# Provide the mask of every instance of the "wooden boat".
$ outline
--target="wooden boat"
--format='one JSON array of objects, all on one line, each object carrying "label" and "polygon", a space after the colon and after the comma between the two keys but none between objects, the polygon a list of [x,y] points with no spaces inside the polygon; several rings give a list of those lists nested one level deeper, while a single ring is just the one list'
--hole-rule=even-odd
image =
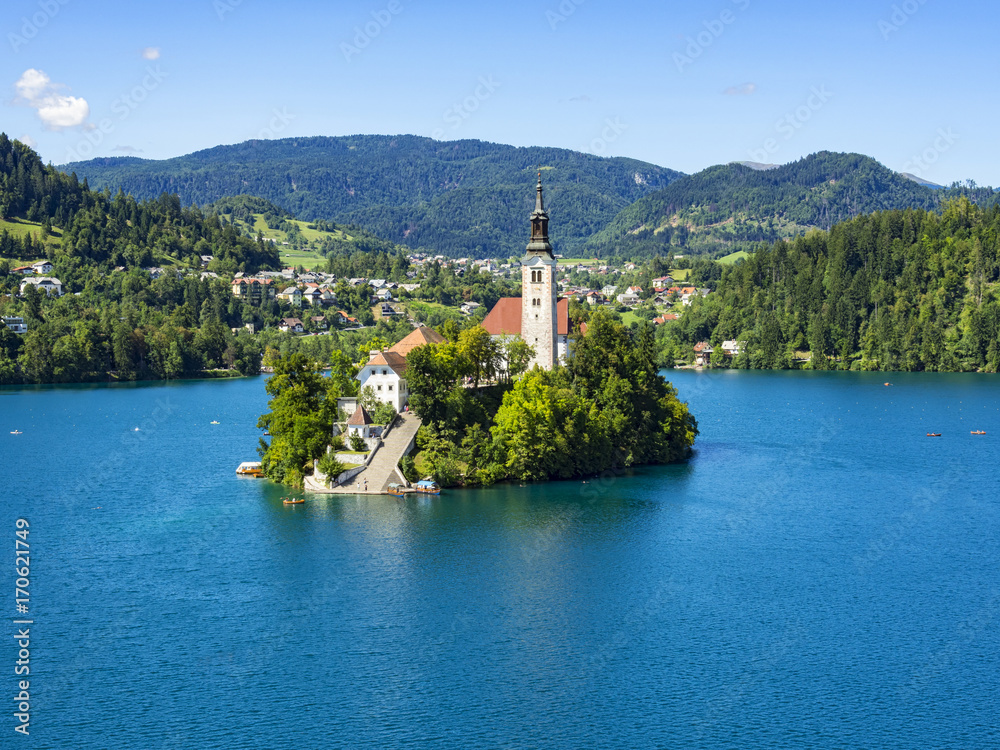
[{"label": "wooden boat", "polygon": [[305,502],[304,498],[285,498],[282,502],[286,505],[302,504]]},{"label": "wooden boat", "polygon": [[18,435],[23,434],[22,432],[18,430],[13,430],[15,431],[10,431],[10,434],[14,435]]},{"label": "wooden boat", "polygon": [[390,483],[387,487],[387,493],[392,496],[401,497],[404,495],[404,489],[401,484],[395,483]]},{"label": "wooden boat", "polygon": [[432,480],[428,478],[420,481],[414,486],[414,490],[418,493],[433,495],[440,495],[441,491],[440,486]]},{"label": "wooden boat", "polygon": [[236,470],[236,474],[243,476],[250,476],[260,478],[264,476],[262,469],[261,462],[242,462]]},{"label": "wooden boat", "polygon": [[943,435],[940,433],[927,433],[927,436],[930,437],[940,437]]},{"label": "wooden boat", "polygon": [[976,435],[985,435],[987,431],[978,430],[974,430],[976,431],[971,431],[971,433],[969,434]]}]

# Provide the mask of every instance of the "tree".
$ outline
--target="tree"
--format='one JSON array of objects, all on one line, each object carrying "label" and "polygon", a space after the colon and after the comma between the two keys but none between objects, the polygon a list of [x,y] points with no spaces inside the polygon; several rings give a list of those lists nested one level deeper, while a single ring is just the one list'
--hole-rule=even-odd
[{"label": "tree", "polygon": [[295,352],[287,357],[276,358],[274,362],[274,374],[268,378],[265,389],[271,398],[268,403],[270,411],[261,416],[257,427],[270,432],[271,440],[269,445],[262,446],[262,468],[269,478],[295,486],[301,485],[304,468],[310,460],[324,455],[332,427],[331,406],[327,398],[328,386],[318,364]]},{"label": "tree", "polygon": [[317,465],[318,470],[327,477],[327,486],[342,473],[346,470],[345,465],[337,459],[336,454],[332,451],[323,454],[319,459]]}]

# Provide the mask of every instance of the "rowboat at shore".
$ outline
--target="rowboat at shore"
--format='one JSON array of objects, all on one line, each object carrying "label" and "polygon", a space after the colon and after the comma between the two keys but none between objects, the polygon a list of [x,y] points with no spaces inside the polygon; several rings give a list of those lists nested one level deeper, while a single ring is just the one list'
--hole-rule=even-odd
[{"label": "rowboat at shore", "polygon": [[414,490],[418,493],[432,495],[440,495],[441,489],[437,483],[428,478],[420,481],[414,486]]},{"label": "rowboat at shore", "polygon": [[404,495],[404,489],[401,484],[395,483],[390,483],[387,487],[387,493],[392,496],[401,497]]}]

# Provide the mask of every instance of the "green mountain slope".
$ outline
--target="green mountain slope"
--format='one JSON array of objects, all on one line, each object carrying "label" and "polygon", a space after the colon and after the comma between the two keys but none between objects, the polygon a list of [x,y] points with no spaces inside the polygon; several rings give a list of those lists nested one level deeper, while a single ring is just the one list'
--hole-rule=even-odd
[{"label": "green mountain slope", "polygon": [[563,149],[539,147],[522,148],[473,140],[442,142],[418,136],[361,135],[345,137],[317,137],[248,142],[218,147],[163,161],[123,157],[78,162],[63,166],[98,188],[122,189],[138,198],[154,198],[162,192],[178,193],[183,203],[205,205],[231,195],[250,194],[264,198],[309,222],[318,219],[356,225],[394,242],[452,255],[497,256],[522,253],[526,239],[526,218],[533,204],[534,171],[540,167],[544,173],[547,203],[558,228],[554,238],[562,252],[572,253],[630,203],[682,176],[677,172],[633,159],[600,157]]},{"label": "green mountain slope", "polygon": [[913,210],[881,212],[857,218],[788,243],[778,242],[723,270],[715,292],[686,311],[676,330],[680,345],[674,353],[684,356],[697,341],[707,340],[716,345],[712,363],[727,363],[718,346],[724,340],[740,340],[744,351],[729,364],[740,368],[791,368],[806,351],[813,369],[979,371],[998,372],[1000,357],[1000,207],[982,208],[961,197],[944,205],[942,213]]},{"label": "green mountain slope", "polygon": [[835,223],[876,211],[907,208],[936,209],[942,200],[967,192],[957,186],[949,190],[933,190],[892,171],[871,158],[857,154],[821,152],[785,165],[761,170],[739,163],[715,166],[673,182],[666,187],[640,199],[620,213],[587,244],[594,253],[629,255],[675,251],[726,253],[752,248],[755,244],[800,235],[812,228],[828,229]]}]

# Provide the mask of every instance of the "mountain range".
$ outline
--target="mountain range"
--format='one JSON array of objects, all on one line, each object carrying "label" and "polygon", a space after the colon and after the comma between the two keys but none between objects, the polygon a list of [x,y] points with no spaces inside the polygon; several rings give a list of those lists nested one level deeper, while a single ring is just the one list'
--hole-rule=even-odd
[{"label": "mountain range", "polygon": [[96,188],[121,189],[141,199],[177,192],[183,204],[209,205],[228,196],[246,194],[261,197],[307,221],[322,220],[355,225],[392,242],[454,256],[501,257],[521,254],[526,240],[526,218],[533,206],[535,173],[541,170],[557,251],[567,255],[636,256],[671,252],[720,255],[789,237],[878,210],[916,208],[934,210],[950,198],[963,195],[985,206],[997,201],[997,192],[972,185],[941,188],[890,170],[872,158],[858,154],[820,152],[785,165],[736,163],[714,166],[691,175],[633,159],[601,156],[548,147],[523,148],[472,140],[444,142],[417,136],[360,135],[255,141],[217,147],[166,160],[114,157],[62,165]]}]

